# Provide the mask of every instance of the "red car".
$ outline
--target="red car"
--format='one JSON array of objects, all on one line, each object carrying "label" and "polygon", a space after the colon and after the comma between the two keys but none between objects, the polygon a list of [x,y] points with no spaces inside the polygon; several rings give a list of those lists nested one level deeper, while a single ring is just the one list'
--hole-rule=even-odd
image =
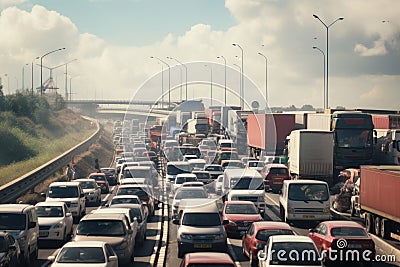
[{"label": "red car", "polygon": [[226,232],[228,236],[236,234],[238,235],[242,231],[247,229],[251,223],[258,221],[262,221],[263,219],[254,203],[250,201],[226,201],[223,208],[222,213],[222,220],[228,220],[229,224],[224,225]]},{"label": "red car", "polygon": [[108,194],[110,192],[109,185],[107,178],[105,173],[99,173],[95,172],[97,173],[92,173],[86,178],[90,179],[94,179],[98,185],[99,185],[101,189],[101,193],[106,193]]},{"label": "red car", "polygon": [[235,264],[229,255],[225,253],[215,252],[197,252],[195,253],[189,253],[185,254],[185,256],[180,265],[180,267],[193,267],[197,266],[228,267],[233,267],[236,265]]},{"label": "red car", "polygon": [[288,169],[284,164],[266,164],[261,172],[261,176],[263,177],[264,181],[265,189],[266,191],[271,190],[275,193],[279,193],[279,192],[282,188],[284,179],[285,180],[290,180],[290,177]]},{"label": "red car", "polygon": [[[340,261],[353,262],[364,261],[370,264],[375,255],[375,244],[364,228],[359,223],[352,221],[326,221],[321,223],[314,228],[310,230],[309,236],[314,242],[318,250],[322,252],[325,251],[325,261]],[[342,259],[339,252],[331,254],[337,258],[330,258],[328,254],[328,250],[343,250]],[[359,255],[359,258],[353,258],[353,253],[346,253],[348,250]],[[363,254],[367,250],[371,252],[366,252],[367,256],[371,261],[364,259]]]},{"label": "red car", "polygon": [[258,260],[257,255],[258,251],[263,249],[269,237],[275,235],[295,235],[291,228],[288,224],[282,222],[264,221],[259,221],[252,224],[243,235],[242,240],[242,251],[245,256],[249,257],[251,266],[258,266]]}]

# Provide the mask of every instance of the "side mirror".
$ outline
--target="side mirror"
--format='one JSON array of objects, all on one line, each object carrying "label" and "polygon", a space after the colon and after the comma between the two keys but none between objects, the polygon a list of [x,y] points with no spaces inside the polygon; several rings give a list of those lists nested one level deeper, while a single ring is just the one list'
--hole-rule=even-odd
[{"label": "side mirror", "polygon": [[54,256],[49,256],[47,257],[48,261],[53,262],[54,262],[56,257]]},{"label": "side mirror", "polygon": [[118,257],[116,256],[109,256],[108,259],[109,262],[114,262],[118,261]]},{"label": "side mirror", "polygon": [[314,233],[316,231],[312,228],[310,228],[309,231],[309,233]]},{"label": "side mirror", "polygon": [[226,225],[229,224],[229,220],[223,220],[222,225]]},{"label": "side mirror", "polygon": [[37,223],[35,222],[30,222],[28,226],[29,229],[34,228],[36,227]]},{"label": "side mirror", "polygon": [[40,196],[42,197],[46,197],[46,193],[41,193]]},{"label": "side mirror", "polygon": [[104,207],[110,207],[110,204],[108,203],[104,205],[106,206]]},{"label": "side mirror", "polygon": [[65,216],[67,217],[71,217],[72,215],[72,214],[68,212],[68,214],[67,212]]},{"label": "side mirror", "polygon": [[180,223],[178,219],[174,219],[172,222],[174,223],[172,224],[179,225],[180,225]]}]

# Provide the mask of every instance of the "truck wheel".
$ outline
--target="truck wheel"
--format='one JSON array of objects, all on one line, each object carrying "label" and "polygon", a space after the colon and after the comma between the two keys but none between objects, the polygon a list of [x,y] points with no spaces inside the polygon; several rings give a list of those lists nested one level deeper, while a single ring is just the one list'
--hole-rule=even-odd
[{"label": "truck wheel", "polygon": [[381,230],[380,228],[381,224],[381,220],[379,216],[376,216],[374,220],[374,234],[378,236],[380,235],[380,230]]},{"label": "truck wheel", "polygon": [[365,216],[365,224],[366,230],[368,233],[372,233],[372,215],[370,213],[366,213]]},{"label": "truck wheel", "polygon": [[380,236],[385,239],[389,238],[390,236],[390,222],[386,219],[381,219],[380,230]]}]

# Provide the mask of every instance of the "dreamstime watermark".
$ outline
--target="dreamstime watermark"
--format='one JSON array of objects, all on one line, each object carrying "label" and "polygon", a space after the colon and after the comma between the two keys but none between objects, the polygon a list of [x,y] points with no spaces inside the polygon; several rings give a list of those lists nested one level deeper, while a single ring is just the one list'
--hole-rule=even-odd
[{"label": "dreamstime watermark", "polygon": [[315,249],[303,249],[305,250],[297,249],[282,249],[267,251],[267,247],[257,252],[258,260],[263,261],[270,260],[280,262],[311,262],[332,261],[355,262],[361,261],[362,262],[396,262],[396,255],[376,255],[374,249],[361,249],[360,244],[348,244],[347,240],[343,239],[339,239],[336,243],[337,249],[333,249],[323,250],[320,255]]}]

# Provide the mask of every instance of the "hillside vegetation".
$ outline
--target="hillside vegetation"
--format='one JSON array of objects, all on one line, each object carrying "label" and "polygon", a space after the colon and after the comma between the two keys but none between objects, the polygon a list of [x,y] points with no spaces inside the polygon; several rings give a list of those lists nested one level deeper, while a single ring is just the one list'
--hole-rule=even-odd
[{"label": "hillside vegetation", "polygon": [[50,105],[45,96],[35,95],[31,95],[28,93],[20,93],[4,96],[0,91],[0,185],[4,184],[36,168],[69,149],[84,140],[94,132],[95,128],[89,121],[85,120],[79,115],[66,108],[61,97],[57,98],[55,104]]}]

